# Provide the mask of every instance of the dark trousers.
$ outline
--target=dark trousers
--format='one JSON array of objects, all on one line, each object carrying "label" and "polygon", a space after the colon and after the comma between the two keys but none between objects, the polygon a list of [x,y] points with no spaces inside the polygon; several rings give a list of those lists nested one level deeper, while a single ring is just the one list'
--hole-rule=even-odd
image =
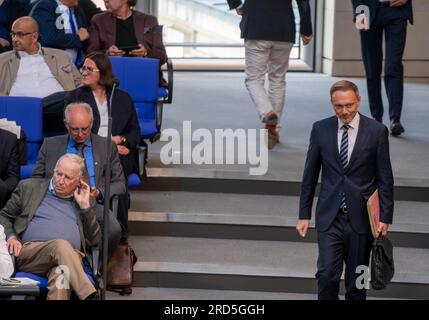
[{"label": "dark trousers", "polygon": [[407,20],[395,17],[391,10],[399,10],[394,8],[382,7],[377,10],[377,14],[374,21],[369,30],[360,32],[361,36],[361,40],[362,56],[365,68],[370,109],[373,117],[381,119],[384,111],[383,107],[381,85],[381,78],[383,58],[383,33],[385,38],[385,57],[384,80],[387,95],[389,104],[389,113],[390,119],[399,119],[402,111],[403,97],[403,68],[402,59],[406,41]]},{"label": "dark trousers", "polygon": [[[110,259],[114,253],[120,241],[121,235],[121,228],[120,224],[117,219],[110,210],[109,215],[109,221],[108,244],[108,259]],[[104,229],[104,205],[97,205],[96,212],[97,221],[100,225],[102,234]],[[100,248],[102,248],[102,241],[101,244]]]},{"label": "dark trousers", "polygon": [[66,129],[64,123],[65,96],[67,92],[58,92],[50,95],[42,99],[43,115],[43,131],[45,135],[49,136],[61,134],[65,133]]},{"label": "dark trousers", "polygon": [[366,289],[356,289],[356,278],[362,273],[356,273],[356,268],[360,265],[368,266],[369,262],[370,250],[373,239],[369,229],[367,234],[359,234],[354,231],[350,225],[348,215],[343,213],[338,213],[337,217],[327,231],[323,232],[318,232],[318,237],[319,255],[317,263],[318,296],[318,300],[338,300],[339,286],[344,264],[345,262],[345,281],[346,293],[345,298],[348,300],[362,300],[366,299]]},{"label": "dark trousers", "polygon": [[11,193],[6,186],[6,185],[0,178],[0,210],[6,204],[10,197]]}]

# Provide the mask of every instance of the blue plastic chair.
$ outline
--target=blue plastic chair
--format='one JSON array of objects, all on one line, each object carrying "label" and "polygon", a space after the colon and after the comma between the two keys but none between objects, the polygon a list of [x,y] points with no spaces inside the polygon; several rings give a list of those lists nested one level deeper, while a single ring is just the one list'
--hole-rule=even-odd
[{"label": "blue plastic chair", "polygon": [[30,177],[36,162],[38,156],[38,152],[43,140],[42,108],[42,99],[33,97],[18,97],[0,96],[0,118],[6,118],[11,121],[16,121],[16,122],[26,134],[27,138],[27,153],[28,161],[27,165],[21,166],[20,178],[23,179]]}]

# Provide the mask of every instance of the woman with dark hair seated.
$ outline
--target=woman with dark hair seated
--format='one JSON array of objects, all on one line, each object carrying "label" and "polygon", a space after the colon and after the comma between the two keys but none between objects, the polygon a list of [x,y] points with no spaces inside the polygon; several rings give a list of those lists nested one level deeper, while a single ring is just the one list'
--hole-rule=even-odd
[{"label": "woman with dark hair seated", "polygon": [[[100,51],[105,52],[110,56],[124,56],[156,58],[160,60],[160,66],[167,62],[167,54],[162,39],[162,33],[156,17],[132,9],[137,4],[137,0],[104,0],[106,7],[106,12],[94,16],[91,21],[91,26],[89,30],[90,36],[87,52]],[[162,73],[160,70],[160,84],[165,86],[165,81],[162,77]]]},{"label": "woman with dark hair seated", "polygon": [[[106,137],[108,128],[108,99],[110,100],[114,76],[111,63],[107,55],[99,52],[94,52],[85,58],[81,71],[83,79],[83,86],[67,93],[65,99],[67,104],[73,102],[86,102],[93,108],[94,120],[92,132],[101,136]],[[125,177],[134,172],[138,172],[137,152],[136,149],[140,142],[141,133],[135,108],[130,96],[126,92],[116,88],[113,95],[111,108],[112,114],[112,140],[117,146]],[[122,242],[126,242],[128,230],[128,193],[124,196],[119,197],[118,219],[122,226]]]}]

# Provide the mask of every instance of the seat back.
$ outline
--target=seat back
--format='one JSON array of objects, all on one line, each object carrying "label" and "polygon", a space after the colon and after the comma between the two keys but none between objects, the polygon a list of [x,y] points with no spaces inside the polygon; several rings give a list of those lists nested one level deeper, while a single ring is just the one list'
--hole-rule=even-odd
[{"label": "seat back", "polygon": [[158,133],[158,129],[156,125],[157,121],[157,104],[159,92],[159,60],[151,58],[115,57],[110,57],[114,73],[120,83],[119,88],[127,92],[131,97],[135,105],[143,139],[154,137]]},{"label": "seat back", "polygon": [[42,108],[42,99],[33,97],[18,97],[0,96],[0,118],[6,118],[11,121],[16,121],[17,125],[20,125],[22,129],[27,134],[27,150],[28,162],[27,166],[21,166],[21,178],[26,178],[30,176],[32,169],[37,159],[39,149],[43,140]]}]

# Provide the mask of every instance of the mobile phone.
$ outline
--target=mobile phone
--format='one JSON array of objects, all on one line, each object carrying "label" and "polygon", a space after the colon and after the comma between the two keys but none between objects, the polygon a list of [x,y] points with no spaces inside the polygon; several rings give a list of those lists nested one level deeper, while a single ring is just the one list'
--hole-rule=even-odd
[{"label": "mobile phone", "polygon": [[133,50],[141,48],[137,45],[138,46],[122,46],[117,48],[119,49],[127,53],[127,54],[131,52]]}]

